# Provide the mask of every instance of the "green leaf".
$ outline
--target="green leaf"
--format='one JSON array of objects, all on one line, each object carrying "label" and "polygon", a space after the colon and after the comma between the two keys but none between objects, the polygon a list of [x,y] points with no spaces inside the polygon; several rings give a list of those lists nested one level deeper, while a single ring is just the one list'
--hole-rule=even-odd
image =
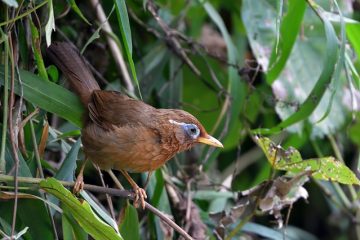
[{"label": "green leaf", "polygon": [[67,155],[65,159],[58,172],[56,173],[55,178],[59,180],[68,181],[73,181],[74,179],[74,174],[76,167],[76,162],[78,154],[80,147],[81,140],[79,138],[77,141],[72,147],[70,151]]},{"label": "green leaf", "polygon": [[76,0],[67,0],[67,1],[71,7],[78,15],[79,16],[88,24],[91,25],[91,24],[85,17],[82,13],[78,6],[77,5],[75,1]]},{"label": "green leaf", "polygon": [[131,56],[132,54],[132,39],[130,25],[126,5],[124,0],[115,0],[116,10],[120,26],[120,30],[123,38],[124,44],[128,51]]},{"label": "green leaf", "polygon": [[353,24],[355,23],[347,23],[346,26],[346,33],[348,38],[356,53],[359,58],[360,56],[360,40],[359,42],[360,36],[360,25],[359,23]]},{"label": "green leaf", "polygon": [[72,239],[81,240],[86,240],[88,239],[88,235],[80,225],[79,225],[71,214],[71,212],[67,206],[63,204],[62,209],[63,207],[62,221],[63,239],[66,240],[74,240]]},{"label": "green leaf", "polygon": [[2,2],[6,4],[10,7],[12,7],[17,8],[18,6],[18,4],[16,0],[2,0]]},{"label": "green leaf", "polygon": [[40,35],[39,31],[31,19],[30,20],[30,25],[32,41],[32,49],[36,63],[37,69],[39,73],[39,74],[44,80],[48,80],[48,78],[42,55],[41,51],[40,42]]},{"label": "green leaf", "polygon": [[114,0],[115,2],[116,7],[116,11],[120,28],[121,35],[127,57],[130,67],[133,78],[133,80],[137,86],[140,98],[142,99],[142,96],[140,90],[139,83],[137,78],[136,71],[134,63],[132,56],[132,44],[131,31],[128,16],[126,5],[124,0]]},{"label": "green leaf", "polygon": [[121,222],[119,225],[120,231],[124,239],[129,239],[140,240],[140,236],[139,229],[140,229],[138,215],[137,210],[132,205],[128,204],[127,205],[122,211],[123,211],[123,217]]},{"label": "green leaf", "polygon": [[[231,103],[229,109],[226,110],[226,112],[230,112],[230,120],[228,124],[228,129],[227,134],[224,138],[223,141],[225,148],[229,144],[233,145],[237,145],[239,139],[241,135],[239,133],[240,130],[239,117],[242,108],[241,106],[245,98],[246,90],[247,89],[244,83],[240,78],[237,71],[234,67],[230,66],[228,68],[228,83],[227,90],[231,97]],[[228,62],[236,65],[239,63],[240,59],[238,50],[234,44],[228,31],[220,15],[209,2],[204,2],[202,0],[203,6],[209,16],[219,29],[223,38],[224,38],[227,48]],[[226,124],[226,114],[223,114],[219,120],[221,124],[217,126],[216,132],[221,132]],[[220,152],[220,149],[216,149],[214,152],[213,157]],[[224,104],[223,108],[228,108],[227,104]],[[236,136],[234,141],[234,136]],[[232,140],[231,142],[228,140]]]},{"label": "green leaf", "polygon": [[82,197],[86,200],[95,212],[109,225],[114,228],[118,233],[118,228],[117,224],[115,220],[111,218],[111,216],[100,206],[88,195],[86,191],[81,191],[80,193]]},{"label": "green leaf", "polygon": [[[360,54],[360,40],[359,42],[360,36],[360,23],[354,24],[347,23],[345,29],[346,27],[346,34],[349,40],[349,41],[354,49],[359,60]],[[360,87],[360,77],[358,72],[354,66],[349,56],[346,56],[347,64],[351,70],[354,80],[355,84],[358,90]]]},{"label": "green leaf", "polygon": [[[253,133],[258,134],[270,134],[279,132],[299,122],[308,118],[312,114],[319,104],[323,97],[332,79],[334,73],[335,67],[339,57],[338,52],[338,42],[335,31],[329,20],[322,16],[322,12],[321,9],[318,9],[318,13],[324,25],[326,37],[326,55],[324,65],[320,76],[315,85],[312,89],[303,103],[299,106],[297,110],[276,126],[270,129],[259,129],[253,130]],[[317,122],[320,119],[316,119]]]},{"label": "green leaf", "polygon": [[86,201],[82,201],[76,198],[70,191],[65,188],[54,178],[49,178],[40,182],[40,187],[47,192],[57,197],[63,204],[67,206],[72,215],[85,231],[89,233],[93,238],[98,239],[107,239],[111,240],[118,239],[123,239],[120,234],[113,228],[103,222],[92,210],[90,206]]},{"label": "green leaf", "polygon": [[53,4],[52,0],[49,0],[48,3],[48,11],[49,17],[48,15],[48,20],[45,26],[45,35],[47,46],[50,46],[51,42],[51,39],[52,31],[55,31],[55,22],[54,15]]},{"label": "green leaf", "polygon": [[[53,228],[52,230],[51,220],[48,212],[44,203],[37,200],[29,199],[20,199],[18,203],[18,211],[19,219],[24,225],[29,227],[28,233],[33,237],[31,238],[36,239],[40,236],[44,239],[54,239]],[[33,194],[37,194],[34,191]]]},{"label": "green leaf", "polygon": [[54,82],[58,82],[59,78],[59,74],[58,69],[53,65],[51,65],[47,67],[46,72],[47,70],[47,75],[49,76],[51,81]]},{"label": "green leaf", "polygon": [[[284,68],[292,49],[298,35],[303,17],[305,12],[306,6],[306,1],[290,0],[289,3],[288,11],[281,24],[280,29],[280,35],[279,48],[278,49],[274,45],[270,59],[269,65],[269,69],[266,75],[267,83],[271,84],[274,82]],[[278,51],[278,53],[276,52],[276,48]]]},{"label": "green leaf", "polygon": [[313,171],[312,176],[316,179],[337,182],[348,185],[353,184],[360,185],[360,181],[352,171],[343,163],[337,160],[333,157],[326,157],[303,160],[298,150],[292,147],[285,150],[279,145],[277,145],[268,138],[262,137],[255,137],[256,142],[261,148],[265,154],[269,162],[274,169],[288,171],[292,173],[297,173],[307,171]]},{"label": "green leaf", "polygon": [[[15,93],[18,95],[22,95],[28,101],[32,103],[49,112],[54,113],[68,121],[72,122],[75,126],[81,127],[82,123],[81,118],[84,110],[81,103],[76,95],[64,88],[56,84],[49,81],[45,81],[41,78],[29,72],[24,70],[20,70],[21,84],[22,88],[20,88],[18,78],[15,81]],[[0,85],[4,85],[4,70],[3,65],[0,69]]]}]

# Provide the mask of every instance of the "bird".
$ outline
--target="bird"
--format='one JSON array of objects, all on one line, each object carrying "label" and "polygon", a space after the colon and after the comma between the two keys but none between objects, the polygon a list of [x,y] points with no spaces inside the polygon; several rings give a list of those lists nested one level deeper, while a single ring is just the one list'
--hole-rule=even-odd
[{"label": "bird", "polygon": [[77,177],[74,189],[79,192],[83,187],[83,173],[85,164],[89,159],[102,170],[106,171],[117,170],[121,172],[130,184],[134,192],[134,206],[145,208],[146,191],[138,186],[128,173],[136,173],[149,172],[148,179],[151,172],[161,167],[178,153],[189,149],[198,143],[222,148],[223,146],[221,142],[207,133],[202,124],[192,115],[184,110],[176,109],[158,109],[140,100],[134,99],[117,91],[101,90],[84,58],[71,42],[54,42],[46,49],[46,54],[50,61],[57,66],[70,84],[70,88],[77,94],[85,110],[81,132],[81,139],[86,160]]}]

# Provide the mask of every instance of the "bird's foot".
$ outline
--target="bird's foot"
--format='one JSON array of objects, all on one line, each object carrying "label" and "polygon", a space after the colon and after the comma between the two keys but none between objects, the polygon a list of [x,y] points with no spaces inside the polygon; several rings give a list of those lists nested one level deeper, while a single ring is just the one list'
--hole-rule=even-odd
[{"label": "bird's foot", "polygon": [[145,190],[143,188],[137,187],[138,188],[134,188],[134,207],[137,208],[139,207],[139,204],[141,204],[142,209],[145,209],[145,199],[147,199],[147,195]]},{"label": "bird's foot", "polygon": [[82,189],[83,191],[84,186],[83,175],[81,174],[79,174],[76,179],[73,189],[73,193],[77,195],[78,194],[79,194]]}]

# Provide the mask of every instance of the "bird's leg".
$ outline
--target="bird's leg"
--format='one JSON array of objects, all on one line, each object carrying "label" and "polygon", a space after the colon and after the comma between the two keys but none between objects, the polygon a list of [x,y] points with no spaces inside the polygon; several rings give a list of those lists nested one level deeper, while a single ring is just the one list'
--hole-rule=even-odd
[{"label": "bird's leg", "polygon": [[149,171],[148,173],[144,187],[145,191],[146,190],[148,183],[149,185],[150,178],[153,172],[154,171]]},{"label": "bird's leg", "polygon": [[73,188],[73,192],[74,194],[78,194],[82,189],[83,191],[84,184],[83,177],[83,173],[86,165],[88,161],[88,159],[86,158],[80,169],[80,171],[77,177]]},{"label": "bird's leg", "polygon": [[135,209],[139,207],[139,202],[140,202],[143,209],[145,209],[145,200],[147,197],[146,191],[138,186],[128,173],[124,170],[120,170],[120,171],[128,181],[132,187],[135,193],[134,202]]}]

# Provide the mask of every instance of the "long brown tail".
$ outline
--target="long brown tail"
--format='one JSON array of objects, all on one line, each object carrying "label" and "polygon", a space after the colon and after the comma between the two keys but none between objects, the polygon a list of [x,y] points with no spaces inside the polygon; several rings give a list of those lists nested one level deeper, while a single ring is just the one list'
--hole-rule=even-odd
[{"label": "long brown tail", "polygon": [[80,54],[71,44],[64,42],[54,42],[47,50],[47,55],[50,59],[63,73],[70,83],[71,87],[79,96],[82,103],[87,107],[90,100],[91,95],[94,90],[98,90],[100,88],[93,75]]}]

